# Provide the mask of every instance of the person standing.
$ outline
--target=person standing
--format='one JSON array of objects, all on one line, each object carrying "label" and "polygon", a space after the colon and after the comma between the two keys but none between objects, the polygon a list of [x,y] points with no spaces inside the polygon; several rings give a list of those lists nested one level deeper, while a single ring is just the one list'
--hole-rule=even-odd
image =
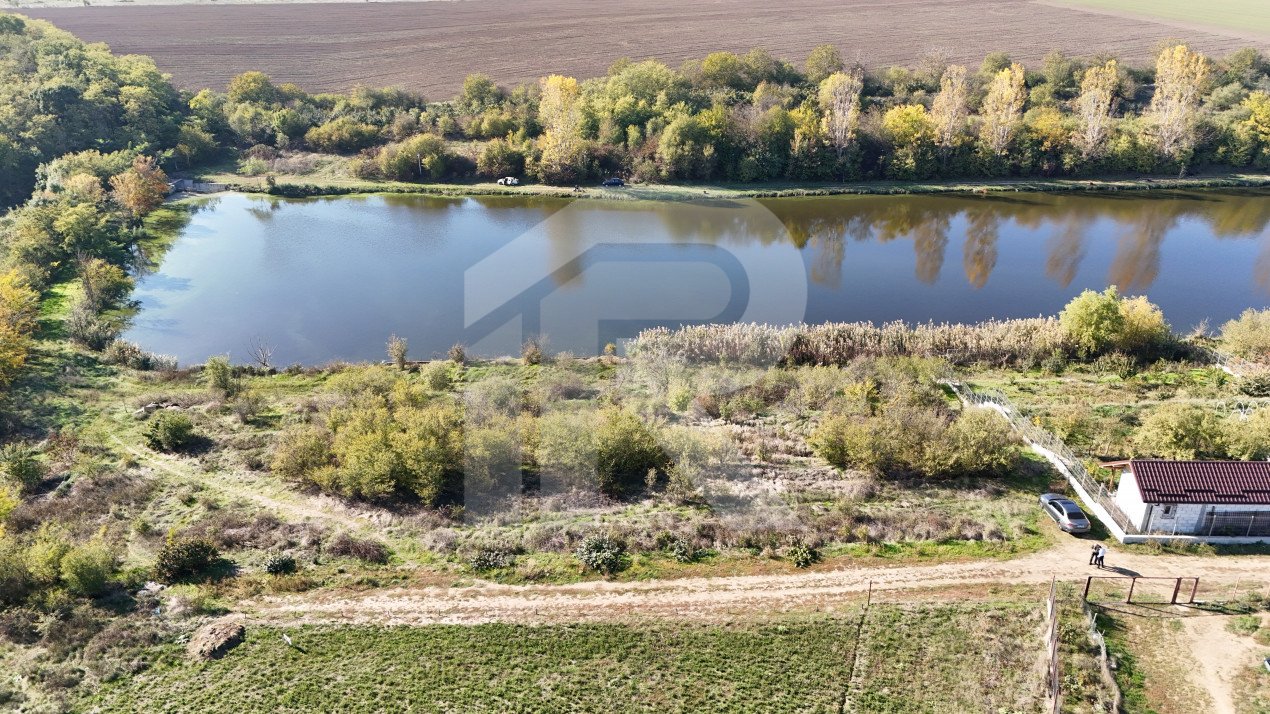
[{"label": "person standing", "polygon": [[1088,564],[1092,566],[1096,564],[1096,562],[1100,545],[1095,543],[1091,548]]},{"label": "person standing", "polygon": [[1105,561],[1106,549],[1104,545],[1100,544],[1097,547],[1097,552],[1095,560],[1095,565],[1100,569],[1105,568]]}]

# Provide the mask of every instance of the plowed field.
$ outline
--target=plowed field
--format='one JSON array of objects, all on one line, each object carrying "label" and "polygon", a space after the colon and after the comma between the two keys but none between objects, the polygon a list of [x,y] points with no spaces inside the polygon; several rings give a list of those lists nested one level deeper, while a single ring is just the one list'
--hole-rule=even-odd
[{"label": "plowed field", "polygon": [[[256,68],[312,91],[342,90],[357,85],[402,87],[447,99],[469,72],[482,71],[504,84],[527,82],[554,71],[584,77],[602,74],[614,59],[655,57],[673,65],[718,50],[745,51],[757,46],[799,63],[814,46],[828,42],[870,66],[912,63],[930,50],[942,50],[950,60],[977,65],[985,53],[1000,50],[1033,64],[1053,48],[1076,54],[1110,53],[1131,61],[1145,61],[1162,38],[1182,37],[1204,52],[1217,56],[1257,41],[1181,25],[1104,14],[1022,0],[510,0],[464,0],[452,2],[221,4],[124,4],[102,6],[95,0],[92,7],[48,7],[21,11],[51,21],[90,41],[108,42],[118,52],[148,54],[184,88],[221,87],[236,73]],[[29,0],[62,4],[69,0]]]}]

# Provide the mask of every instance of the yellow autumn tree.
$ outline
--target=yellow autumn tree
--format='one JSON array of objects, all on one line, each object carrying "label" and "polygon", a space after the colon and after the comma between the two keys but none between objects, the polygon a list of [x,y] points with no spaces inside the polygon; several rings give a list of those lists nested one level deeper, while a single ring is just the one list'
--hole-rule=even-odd
[{"label": "yellow autumn tree", "polygon": [[1113,120],[1112,115],[1116,93],[1119,87],[1119,70],[1117,62],[1113,59],[1101,66],[1094,66],[1086,70],[1082,77],[1080,94],[1075,103],[1080,123],[1075,142],[1079,148],[1083,158],[1087,160],[1101,155],[1110,132]]},{"label": "yellow autumn tree", "polygon": [[538,171],[545,182],[556,183],[567,182],[576,178],[583,149],[583,141],[581,132],[582,118],[579,100],[580,96],[579,84],[575,78],[556,75],[552,75],[541,80],[541,96],[539,106],[539,119],[545,131],[539,139],[540,158]]},{"label": "yellow autumn tree", "polygon": [[38,295],[15,269],[0,275],[0,388],[7,387],[25,363],[35,327],[39,308]]},{"label": "yellow autumn tree", "polygon": [[1026,95],[1026,88],[1024,82],[1024,69],[1022,65],[1015,63],[996,73],[989,86],[981,111],[980,139],[985,148],[992,154],[1002,155],[1006,152],[1021,121]]},{"label": "yellow autumn tree", "polygon": [[1171,159],[1179,160],[1187,158],[1196,143],[1200,101],[1209,75],[1209,63],[1204,56],[1180,44],[1163,49],[1156,60],[1156,86],[1148,111],[1158,148],[1163,155]]},{"label": "yellow autumn tree", "polygon": [[849,73],[841,72],[832,73],[819,84],[818,99],[824,118],[823,127],[830,144],[835,150],[840,158],[855,140],[859,124],[863,78],[859,71]]},{"label": "yellow autumn tree", "polygon": [[944,71],[940,80],[940,90],[932,104],[931,115],[936,127],[937,142],[941,150],[946,153],[952,151],[961,142],[969,116],[967,70],[964,66],[950,65]]}]

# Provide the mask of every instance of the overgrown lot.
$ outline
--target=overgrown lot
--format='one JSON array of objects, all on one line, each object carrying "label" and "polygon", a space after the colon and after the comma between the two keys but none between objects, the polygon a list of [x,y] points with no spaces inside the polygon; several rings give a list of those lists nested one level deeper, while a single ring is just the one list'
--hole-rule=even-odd
[{"label": "overgrown lot", "polygon": [[145,673],[106,688],[88,703],[114,711],[227,712],[280,710],[362,712],[393,710],[430,711],[707,711],[836,712],[855,634],[855,618],[819,617],[776,624],[711,626],[681,625],[472,626],[307,628],[287,630],[297,648],[288,648],[277,629],[252,629],[245,643],[220,660],[201,664],[189,663],[180,644],[163,647],[157,664]]}]

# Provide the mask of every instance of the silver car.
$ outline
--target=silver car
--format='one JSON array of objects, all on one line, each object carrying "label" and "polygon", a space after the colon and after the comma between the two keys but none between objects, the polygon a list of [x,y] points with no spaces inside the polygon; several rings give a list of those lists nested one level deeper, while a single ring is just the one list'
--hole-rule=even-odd
[{"label": "silver car", "polygon": [[1090,521],[1077,504],[1071,500],[1058,494],[1049,493],[1040,496],[1040,504],[1045,513],[1053,519],[1063,531],[1071,533],[1087,533],[1091,527]]}]

